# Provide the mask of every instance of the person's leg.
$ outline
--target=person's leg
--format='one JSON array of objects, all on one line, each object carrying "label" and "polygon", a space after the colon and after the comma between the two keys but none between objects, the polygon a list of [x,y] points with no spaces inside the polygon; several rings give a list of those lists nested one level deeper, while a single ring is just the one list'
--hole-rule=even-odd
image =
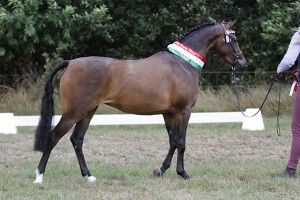
[{"label": "person's leg", "polygon": [[300,156],[300,90],[298,90],[295,97],[294,102],[294,107],[292,117],[291,129],[292,135],[291,149],[290,154],[290,158],[289,158],[286,170],[280,174],[277,178],[277,179],[288,178],[296,178],[297,176],[296,171]]},{"label": "person's leg", "polygon": [[300,157],[300,91],[299,89],[296,93],[295,99],[294,102],[294,107],[292,117],[292,121],[291,128],[292,136],[291,149],[290,156],[287,167],[293,169],[297,169],[298,162]]}]

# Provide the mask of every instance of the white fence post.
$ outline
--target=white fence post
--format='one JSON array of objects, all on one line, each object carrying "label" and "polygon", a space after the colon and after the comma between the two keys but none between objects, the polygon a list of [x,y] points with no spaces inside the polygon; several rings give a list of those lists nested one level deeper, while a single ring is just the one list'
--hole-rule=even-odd
[{"label": "white fence post", "polygon": [[17,129],[16,127],[13,113],[0,113],[0,134],[17,134]]}]

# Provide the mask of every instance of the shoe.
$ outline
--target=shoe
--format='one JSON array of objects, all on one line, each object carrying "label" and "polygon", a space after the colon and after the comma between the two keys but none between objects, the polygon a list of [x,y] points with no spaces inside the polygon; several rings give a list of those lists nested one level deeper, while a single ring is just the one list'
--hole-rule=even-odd
[{"label": "shoe", "polygon": [[294,169],[287,167],[285,171],[280,174],[279,176],[275,177],[275,180],[287,179],[292,178],[292,179],[296,179],[297,177],[296,169]]}]

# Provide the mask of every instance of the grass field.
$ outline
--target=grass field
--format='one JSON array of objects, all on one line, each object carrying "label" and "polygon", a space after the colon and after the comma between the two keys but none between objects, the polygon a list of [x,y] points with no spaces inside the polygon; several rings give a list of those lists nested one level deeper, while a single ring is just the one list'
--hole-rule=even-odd
[{"label": "grass field", "polygon": [[193,124],[189,125],[187,137],[187,147],[185,155],[185,168],[193,179],[186,181],[176,174],[176,157],[174,157],[172,165],[163,177],[157,178],[151,174],[154,169],[161,166],[168,149],[168,137],[163,125],[132,126],[91,126],[85,139],[84,148],[86,159],[91,172],[98,180],[94,183],[88,183],[81,176],[75,154],[69,141],[70,133],[63,138],[53,151],[49,160],[44,178],[44,183],[40,185],[33,184],[35,177],[34,172],[42,153],[32,151],[34,132],[34,128],[19,128],[18,135],[0,135],[0,199],[7,200],[28,199],[74,199],[78,200],[107,199],[189,199],[277,199],[296,199],[300,197],[299,180],[292,180],[276,181],[272,178],[278,174],[284,169],[289,155],[290,141],[290,117],[281,117],[281,136],[276,135],[276,118],[263,118],[267,130],[254,132],[245,131],[241,130],[242,123],[224,124]]}]

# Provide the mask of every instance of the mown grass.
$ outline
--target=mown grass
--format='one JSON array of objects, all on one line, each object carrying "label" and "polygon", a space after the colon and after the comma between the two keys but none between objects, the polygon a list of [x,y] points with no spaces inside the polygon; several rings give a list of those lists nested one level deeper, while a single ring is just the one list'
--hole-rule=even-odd
[{"label": "mown grass", "polygon": [[299,180],[290,180],[276,181],[272,178],[279,174],[285,167],[289,153],[290,143],[290,117],[281,117],[280,123],[281,127],[281,136],[276,135],[276,118],[264,118],[266,130],[254,132],[242,131],[240,123],[220,124],[190,124],[188,129],[187,146],[185,157],[185,168],[193,179],[186,181],[176,175],[176,154],[171,167],[162,178],[152,177],[152,171],[160,166],[167,152],[168,146],[168,139],[165,129],[162,125],[128,126],[91,126],[85,139],[84,148],[87,162],[91,172],[97,179],[96,183],[92,184],[87,183],[81,176],[74,151],[69,140],[70,132],[61,140],[51,154],[44,179],[44,184],[40,185],[33,184],[35,177],[34,171],[41,156],[39,152],[32,151],[34,128],[19,128],[18,135],[0,135],[0,199],[134,199],[228,199],[296,199],[300,196],[299,185]]}]

